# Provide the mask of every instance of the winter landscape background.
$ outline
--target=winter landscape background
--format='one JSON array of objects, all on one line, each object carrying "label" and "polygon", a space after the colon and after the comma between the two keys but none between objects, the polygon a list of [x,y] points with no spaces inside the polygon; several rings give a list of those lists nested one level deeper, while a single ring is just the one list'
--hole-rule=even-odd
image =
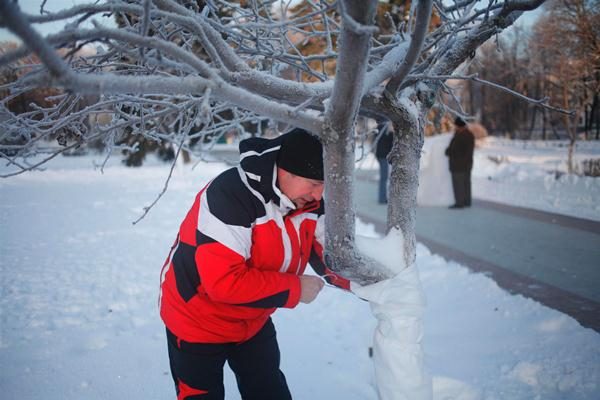
[{"label": "winter landscape background", "polygon": [[[141,223],[131,225],[162,188],[170,166],[150,160],[143,168],[125,168],[113,157],[102,173],[92,165],[103,162],[102,155],[58,158],[41,171],[0,180],[0,392],[5,399],[166,399],[175,397],[168,366],[163,328],[157,308],[160,269],[181,221],[198,190],[227,165],[219,164],[178,165],[166,194]],[[424,344],[427,370],[433,376],[435,400],[514,399],[600,399],[600,335],[566,315],[521,296],[509,295],[483,274],[473,274],[463,266],[448,262],[419,244],[417,262],[427,300]],[[367,303],[350,294],[327,286],[312,305],[301,304],[294,310],[279,310],[274,318],[282,351],[282,366],[295,399],[377,399],[369,351],[375,322]],[[600,178],[565,176],[566,147],[560,142],[521,142],[490,138],[476,150],[473,184],[475,197],[600,221]],[[435,141],[448,140],[442,136],[427,140],[422,165],[420,202],[435,203],[448,194],[448,184],[438,175],[446,160],[432,155]],[[577,160],[600,156],[599,142],[579,143]],[[239,399],[234,379],[229,373],[226,382],[227,399]],[[360,235],[375,237],[374,227],[359,222],[357,229]],[[362,168],[376,168],[369,157],[358,164]],[[428,194],[428,186],[439,190]],[[2,164],[3,173],[11,168]]]}]

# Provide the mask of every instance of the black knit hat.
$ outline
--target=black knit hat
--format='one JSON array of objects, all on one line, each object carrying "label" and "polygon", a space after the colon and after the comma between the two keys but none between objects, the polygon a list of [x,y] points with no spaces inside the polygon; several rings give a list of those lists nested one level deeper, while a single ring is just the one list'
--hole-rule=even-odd
[{"label": "black knit hat", "polygon": [[457,116],[454,122],[455,125],[459,127],[463,127],[466,126],[466,123],[461,117]]},{"label": "black knit hat", "polygon": [[282,136],[282,143],[278,154],[277,165],[287,171],[294,174],[305,178],[324,181],[323,166],[323,152],[322,145],[318,138],[302,128],[296,128]]}]

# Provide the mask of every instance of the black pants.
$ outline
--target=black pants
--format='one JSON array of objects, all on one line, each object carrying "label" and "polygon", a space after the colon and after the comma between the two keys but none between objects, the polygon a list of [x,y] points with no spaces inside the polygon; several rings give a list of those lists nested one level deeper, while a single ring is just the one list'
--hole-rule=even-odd
[{"label": "black pants", "polygon": [[284,375],[279,368],[280,356],[275,329],[270,318],[263,328],[252,338],[246,342],[240,343],[211,344],[201,343],[190,343],[180,340],[167,329],[168,350],[171,370],[177,393],[177,400],[224,400],[223,369],[226,360],[236,377],[239,390],[243,400],[290,400],[291,396]]},{"label": "black pants", "polygon": [[389,166],[388,162],[386,158],[377,158],[379,165],[379,173],[378,196],[378,201],[381,205],[387,203],[387,184],[389,172]]},{"label": "black pants", "polygon": [[453,189],[455,200],[455,204],[458,206],[471,206],[471,174],[470,170],[465,172],[451,172]]}]

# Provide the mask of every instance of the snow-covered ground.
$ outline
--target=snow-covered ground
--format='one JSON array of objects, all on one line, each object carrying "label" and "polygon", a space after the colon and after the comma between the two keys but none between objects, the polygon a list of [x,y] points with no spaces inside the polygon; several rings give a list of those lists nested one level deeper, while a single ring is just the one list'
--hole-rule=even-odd
[{"label": "snow-covered ground", "polygon": [[[155,162],[141,169],[128,169],[111,160],[103,174],[91,168],[93,156],[57,159],[46,171],[29,173],[0,181],[0,397],[4,399],[166,399],[175,397],[170,377],[163,328],[157,309],[159,272],[178,227],[197,190],[225,166],[201,163],[194,169],[177,167],[168,191],[151,213],[134,227],[133,223],[161,189],[169,167]],[[418,245],[417,262],[428,304],[425,313],[425,362],[434,383],[434,398],[439,400],[566,399],[600,399],[600,334],[582,327],[570,317],[525,298],[506,293],[484,275],[470,273],[465,267],[446,261]],[[282,351],[282,365],[295,399],[376,400],[373,368],[369,353],[375,321],[367,303],[347,293],[327,286],[314,303],[291,310],[279,310],[274,318]],[[546,160],[559,158],[555,148],[513,146],[508,142],[491,140],[477,151],[474,194],[482,199],[493,190],[508,195],[495,194],[489,199],[542,209],[539,198],[564,212],[598,220],[600,179],[583,178],[547,183]],[[227,399],[239,399],[233,376],[226,375]],[[365,236],[376,236],[373,227],[359,224],[358,232]],[[510,161],[497,165],[483,155],[505,156]],[[589,152],[598,157],[599,148],[594,146]]]},{"label": "snow-covered ground", "polygon": [[[567,175],[567,141],[514,141],[492,137],[477,141],[472,176],[473,196],[480,199],[588,219],[600,221],[600,179],[577,175]],[[426,139],[421,158],[421,173],[419,185],[419,204],[430,206],[446,206],[454,203],[450,176],[444,151],[453,134],[443,134]],[[600,159],[600,141],[585,142],[579,141],[574,156],[574,165],[581,170],[581,163],[585,160]],[[375,170],[379,167],[373,155],[369,154],[359,162],[359,168],[366,170]]]},{"label": "snow-covered ground", "polygon": [[[567,143],[556,141],[514,141],[489,137],[477,142],[473,162],[473,196],[479,199],[600,221],[600,178],[567,174]],[[421,163],[421,175],[419,185],[419,204],[428,205],[448,205],[454,203],[448,163],[444,152],[453,134],[444,134],[427,139],[423,148]],[[574,157],[575,166],[581,169],[582,160],[600,159],[600,142],[578,142]],[[374,161],[365,165],[374,166]]]},{"label": "snow-covered ground", "polygon": [[[567,168],[567,143],[563,141],[514,141],[489,137],[476,148],[473,172],[473,194],[477,198],[600,221],[600,178],[566,174]],[[584,160],[600,159],[600,141],[589,142],[579,141],[576,146],[573,163],[579,168]]]}]

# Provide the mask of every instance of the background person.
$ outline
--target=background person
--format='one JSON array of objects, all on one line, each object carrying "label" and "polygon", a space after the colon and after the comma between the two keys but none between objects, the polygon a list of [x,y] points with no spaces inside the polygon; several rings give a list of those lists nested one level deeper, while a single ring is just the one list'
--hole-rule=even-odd
[{"label": "background person", "polygon": [[471,172],[473,164],[473,156],[475,141],[474,135],[468,128],[464,120],[460,117],[456,117],[455,122],[455,133],[445,153],[449,160],[449,168],[451,173],[455,204],[448,208],[457,209],[471,206]]},{"label": "background person", "polygon": [[387,204],[387,184],[389,173],[389,164],[387,157],[391,150],[393,142],[393,133],[391,129],[389,121],[380,121],[378,124],[378,133],[375,151],[375,155],[379,164],[379,174],[378,197],[378,204]]}]

